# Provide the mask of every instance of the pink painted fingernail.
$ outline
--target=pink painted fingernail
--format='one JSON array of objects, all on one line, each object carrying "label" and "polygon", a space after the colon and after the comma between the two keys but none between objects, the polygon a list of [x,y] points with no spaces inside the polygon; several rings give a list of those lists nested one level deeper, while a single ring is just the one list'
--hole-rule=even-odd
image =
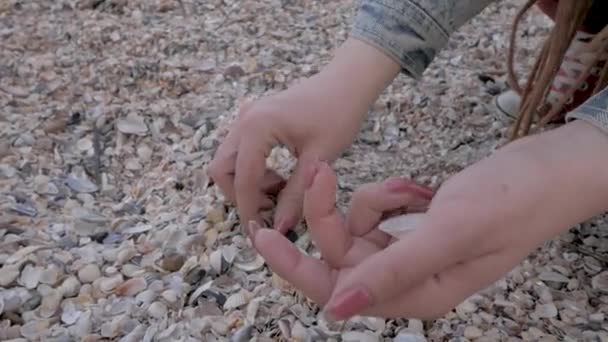
[{"label": "pink painted fingernail", "polygon": [[256,221],[252,220],[250,220],[248,226],[247,225],[248,230],[248,234],[253,242],[257,233],[261,228],[259,224]]},{"label": "pink painted fingernail", "polygon": [[330,301],[324,311],[324,315],[334,320],[341,320],[349,318],[360,313],[372,304],[372,298],[370,292],[362,284],[349,289],[337,295],[335,299]]}]

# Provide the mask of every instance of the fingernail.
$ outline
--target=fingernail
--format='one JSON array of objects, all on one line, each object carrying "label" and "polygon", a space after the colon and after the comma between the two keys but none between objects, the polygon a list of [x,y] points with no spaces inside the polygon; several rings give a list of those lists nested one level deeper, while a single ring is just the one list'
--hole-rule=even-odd
[{"label": "fingernail", "polygon": [[419,185],[408,179],[402,178],[394,178],[386,181],[385,186],[392,192],[402,193],[405,192],[413,192],[421,196],[429,199],[433,197],[434,192],[429,188]]},{"label": "fingernail", "polygon": [[342,320],[358,314],[372,304],[372,298],[370,293],[364,286],[360,285],[343,292],[337,295],[335,299],[330,301],[324,311],[324,315],[334,320]]},{"label": "fingernail", "polygon": [[331,313],[326,310],[323,310],[321,313],[323,319],[328,323],[334,323],[338,321]]}]

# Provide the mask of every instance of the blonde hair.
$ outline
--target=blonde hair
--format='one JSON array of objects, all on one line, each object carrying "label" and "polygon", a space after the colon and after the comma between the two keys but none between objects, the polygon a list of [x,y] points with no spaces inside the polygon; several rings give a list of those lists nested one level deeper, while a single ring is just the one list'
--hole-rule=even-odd
[{"label": "blonde hair", "polygon": [[[517,29],[519,22],[523,16],[538,0],[529,0],[517,15],[514,21],[508,56],[508,81],[510,87],[521,95],[522,99],[517,119],[512,129],[511,140],[528,135],[536,116],[538,123],[538,129],[544,126],[561,111],[566,101],[585,80],[602,55],[608,51],[608,25],[597,34],[589,45],[589,51],[597,51],[594,61],[588,65],[577,81],[577,87],[568,90],[568,94],[556,105],[549,108],[544,106],[551,86],[558,72],[565,55],[576,33],[581,27],[595,0],[562,0],[558,2],[554,25],[549,36],[546,40],[524,87],[521,87],[514,72],[513,68]],[[600,79],[593,91],[593,95],[608,85],[608,62],[600,72]]]}]

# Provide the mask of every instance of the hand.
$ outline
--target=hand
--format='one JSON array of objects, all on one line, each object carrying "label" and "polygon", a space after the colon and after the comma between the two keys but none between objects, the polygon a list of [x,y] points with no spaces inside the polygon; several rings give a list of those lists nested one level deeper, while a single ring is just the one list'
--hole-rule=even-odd
[{"label": "hand", "polygon": [[[320,73],[280,93],[243,106],[229,133],[218,149],[208,168],[208,173],[226,195],[229,200],[236,203],[242,223],[253,219],[260,223],[259,210],[271,208],[273,204],[269,196],[280,192],[274,218],[274,227],[283,233],[296,225],[301,216],[305,184],[303,168],[318,159],[332,161],[352,143],[356,136],[371,104],[385,87],[399,72],[399,66],[388,57],[369,45],[350,38],[339,50],[333,61]],[[286,182],[275,172],[266,168],[265,159],[273,147],[279,144],[284,144],[298,160],[294,172]]]},{"label": "hand", "polygon": [[[502,277],[544,241],[582,221],[605,210],[608,197],[608,176],[594,171],[608,166],[608,158],[599,158],[597,153],[608,147],[608,138],[590,125],[576,122],[558,130],[515,142],[449,179],[434,196],[427,213],[419,228],[393,243],[387,243],[387,237],[374,229],[381,216],[379,211],[388,210],[398,204],[397,194],[380,185],[364,187],[355,197],[344,220],[334,209],[335,176],[327,166],[321,166],[305,198],[305,216],[314,241],[326,262],[304,255],[282,236],[271,230],[254,228],[252,233],[254,244],[271,269],[325,309],[326,316],[339,320],[359,315],[429,319],[443,315],[471,295]],[[401,194],[401,204],[412,202],[411,191]],[[373,196],[362,196],[369,188],[375,189]]]}]

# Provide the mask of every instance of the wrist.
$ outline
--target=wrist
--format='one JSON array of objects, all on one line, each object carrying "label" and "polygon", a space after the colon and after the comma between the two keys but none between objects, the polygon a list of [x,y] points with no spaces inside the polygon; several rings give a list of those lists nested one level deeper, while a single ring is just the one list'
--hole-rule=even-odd
[{"label": "wrist", "polygon": [[378,97],[400,72],[400,66],[392,59],[375,47],[355,38],[349,38],[337,49],[334,57],[331,61],[316,77],[316,83],[327,89],[333,100],[348,103],[351,111],[367,113],[367,109],[376,101]]}]

